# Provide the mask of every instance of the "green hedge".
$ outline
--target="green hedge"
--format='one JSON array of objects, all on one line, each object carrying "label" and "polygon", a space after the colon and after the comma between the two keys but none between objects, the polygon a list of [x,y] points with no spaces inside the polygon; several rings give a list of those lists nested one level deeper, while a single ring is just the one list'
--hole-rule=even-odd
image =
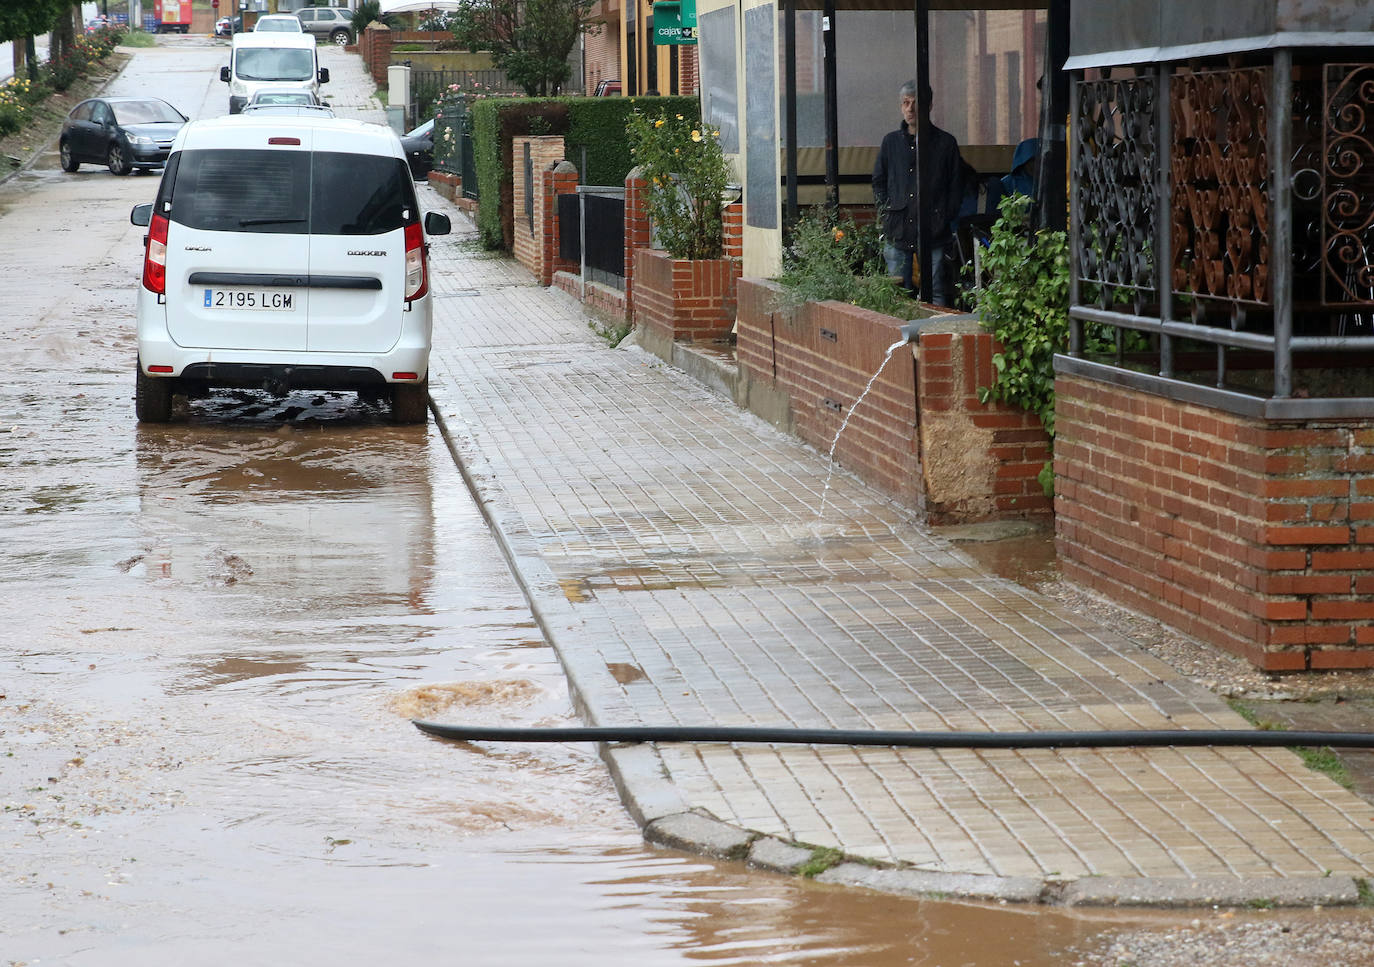
[{"label": "green hedge", "polygon": [[[637,110],[654,115],[664,112],[699,118],[699,100],[695,97],[620,97],[596,98],[581,96],[545,99],[511,98],[484,98],[471,103],[474,159],[480,197],[477,223],[481,242],[488,249],[512,250],[513,242],[513,138],[529,135],[563,135],[566,158],[578,167],[583,184],[620,185],[633,165],[624,123],[630,113]],[[587,172],[581,172],[584,146]]]},{"label": "green hedge", "polygon": [[[634,165],[626,132],[626,117],[636,109],[654,117],[660,113],[679,114],[694,121],[699,120],[700,104],[698,97],[581,97],[565,99],[569,110],[569,130],[565,138],[565,153],[568,160],[578,167],[582,183],[590,185],[620,185]],[[581,170],[584,149],[586,158],[586,171]]]}]

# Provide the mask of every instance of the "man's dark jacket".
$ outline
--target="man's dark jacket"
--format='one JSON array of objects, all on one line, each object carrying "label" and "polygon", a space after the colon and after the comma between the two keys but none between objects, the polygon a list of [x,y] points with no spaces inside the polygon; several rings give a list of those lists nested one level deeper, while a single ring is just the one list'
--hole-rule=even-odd
[{"label": "man's dark jacket", "polygon": [[933,210],[929,219],[921,219],[918,206],[915,141],[903,120],[899,129],[886,135],[880,146],[873,173],[872,183],[874,195],[879,207],[882,229],[885,240],[900,249],[915,251],[918,247],[918,230],[923,231],[929,245],[941,245],[951,241],[951,225],[962,203],[961,159],[956,138],[932,124],[924,126],[928,143],[922,146],[930,152],[927,161],[927,196]]}]

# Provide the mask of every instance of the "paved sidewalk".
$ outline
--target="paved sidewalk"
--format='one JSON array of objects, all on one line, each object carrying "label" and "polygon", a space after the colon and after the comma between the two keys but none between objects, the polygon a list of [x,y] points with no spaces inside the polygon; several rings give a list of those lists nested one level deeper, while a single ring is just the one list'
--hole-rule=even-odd
[{"label": "paved sidewalk", "polygon": [[[930,730],[1246,728],[1222,701],[1114,634],[1013,583],[981,573],[971,560],[817,452],[764,424],[639,349],[612,350],[590,330],[580,305],[561,291],[540,289],[522,268],[479,251],[470,222],[426,188],[422,205],[451,211],[457,234],[434,242],[436,329],[430,393],[450,443],[503,538],[591,725],[751,725]],[[613,749],[608,756],[629,808],[657,840],[793,869],[818,846],[867,862],[840,865],[823,878],[898,890],[1070,902],[1355,902],[1356,882],[1374,872],[1374,809],[1282,750],[922,751],[804,747],[662,745]]]},{"label": "paved sidewalk", "polygon": [[[515,263],[480,251],[471,222],[432,190],[421,187],[422,206],[450,212],[456,234],[434,240],[435,340],[430,389],[438,420],[565,667],[582,713],[594,725],[748,725],[927,730],[1246,728],[1222,701],[1117,635],[1011,582],[989,576],[887,499],[828,463],[825,455],[771,428],[640,349],[608,349],[571,296],[542,288]],[[1076,903],[1354,903],[1374,867],[1374,808],[1281,750],[1208,749],[985,751],[665,744],[612,748],[605,754],[628,808],[656,841],[793,872],[820,847],[852,857],[820,878],[896,891]],[[331,64],[333,93],[370,109],[355,58]]]}]

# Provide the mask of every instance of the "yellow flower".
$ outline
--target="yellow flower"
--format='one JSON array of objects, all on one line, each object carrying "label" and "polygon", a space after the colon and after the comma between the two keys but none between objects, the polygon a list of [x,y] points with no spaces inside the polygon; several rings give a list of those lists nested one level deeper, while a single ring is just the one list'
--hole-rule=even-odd
[{"label": "yellow flower", "polygon": [[837,228],[834,231],[833,235],[834,241],[839,241],[843,239],[845,233],[841,230]]},{"label": "yellow flower", "polygon": [[712,132],[712,136],[716,138],[719,138],[720,134],[721,133],[717,130]]},{"label": "yellow flower", "polygon": [[662,117],[654,122],[654,128],[661,128],[665,122]]},{"label": "yellow flower", "polygon": [[679,114],[675,116],[677,120],[684,120],[684,116],[680,114]]},{"label": "yellow flower", "polygon": [[693,130],[691,133],[691,140],[694,142],[700,142],[702,138],[700,132],[697,130]]}]

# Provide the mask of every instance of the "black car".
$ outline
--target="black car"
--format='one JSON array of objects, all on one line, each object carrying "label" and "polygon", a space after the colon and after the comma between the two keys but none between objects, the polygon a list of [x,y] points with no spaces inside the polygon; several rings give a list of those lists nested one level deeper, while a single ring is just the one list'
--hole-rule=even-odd
[{"label": "black car", "polygon": [[82,162],[107,165],[112,174],[126,175],[135,169],[161,168],[168,158],[172,141],[188,119],[166,101],[152,97],[105,97],[84,100],[73,109],[63,124],[59,142],[61,165],[65,171],[76,172]]},{"label": "black car", "polygon": [[433,134],[434,120],[432,119],[400,136],[413,180],[424,181],[433,167]]}]

